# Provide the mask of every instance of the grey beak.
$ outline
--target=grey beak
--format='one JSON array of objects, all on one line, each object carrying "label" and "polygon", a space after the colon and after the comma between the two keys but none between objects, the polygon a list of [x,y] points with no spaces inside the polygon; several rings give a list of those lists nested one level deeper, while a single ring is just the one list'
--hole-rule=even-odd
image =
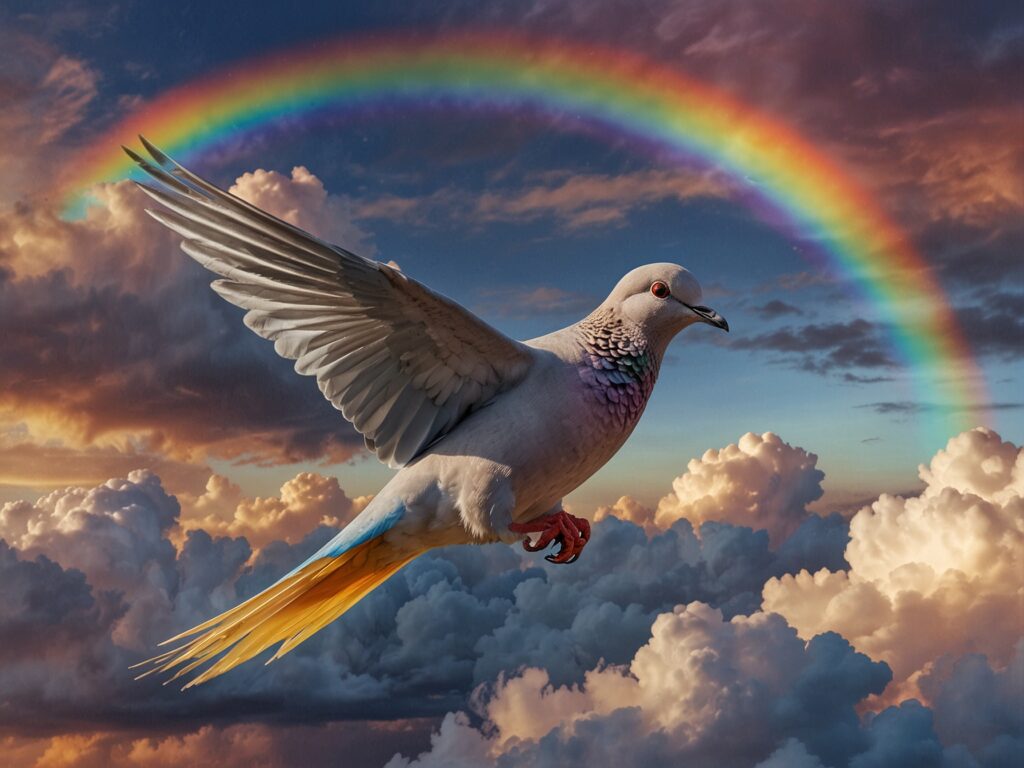
[{"label": "grey beak", "polygon": [[708,307],[700,305],[691,305],[680,302],[700,317],[703,322],[729,332],[729,326],[727,320],[714,310]]}]

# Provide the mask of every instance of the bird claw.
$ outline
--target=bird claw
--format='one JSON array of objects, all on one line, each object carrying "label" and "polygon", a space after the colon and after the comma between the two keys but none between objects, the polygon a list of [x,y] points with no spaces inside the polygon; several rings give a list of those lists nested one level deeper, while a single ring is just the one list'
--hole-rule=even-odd
[{"label": "bird claw", "polygon": [[532,544],[528,536],[523,542],[524,550],[531,552],[541,551],[556,542],[559,546],[558,552],[544,556],[547,561],[557,564],[569,564],[575,562],[590,539],[591,531],[589,520],[573,516],[564,511],[559,512],[525,523],[511,523],[509,529],[517,533],[540,533],[536,541]]}]

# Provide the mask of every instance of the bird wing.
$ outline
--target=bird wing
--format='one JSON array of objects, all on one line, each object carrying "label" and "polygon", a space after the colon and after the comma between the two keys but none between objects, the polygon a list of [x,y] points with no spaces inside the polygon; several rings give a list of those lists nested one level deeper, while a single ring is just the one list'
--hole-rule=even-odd
[{"label": "bird wing", "polygon": [[165,208],[147,213],[183,237],[182,250],[220,277],[211,287],[226,300],[247,310],[244,323],[262,337],[272,340],[279,355],[294,360],[297,373],[315,376],[323,394],[364,437],[367,447],[389,466],[403,466],[434,441],[449,432],[463,417],[524,378],[533,358],[528,347],[501,334],[461,306],[386,264],[367,259],[325,242],[249,204],[188,171],[142,138],[152,162],[125,148],[129,156],[161,186],[138,185]]}]

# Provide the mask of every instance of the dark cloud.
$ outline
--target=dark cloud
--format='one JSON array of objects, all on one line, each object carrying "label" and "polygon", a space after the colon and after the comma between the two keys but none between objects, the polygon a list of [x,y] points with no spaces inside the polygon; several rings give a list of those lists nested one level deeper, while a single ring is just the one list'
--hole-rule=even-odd
[{"label": "dark cloud", "polygon": [[864,376],[848,372],[844,372],[840,378],[847,383],[860,384],[866,384],[883,383],[893,381],[895,377],[885,376]]},{"label": "dark cloud", "polygon": [[[911,401],[881,401],[854,406],[860,408],[870,409],[879,414],[884,415],[909,416],[939,410],[950,410],[951,406],[940,406],[930,403]],[[1024,403],[1009,402],[986,403],[986,410],[1016,410],[1024,407]]]},{"label": "dark cloud", "polygon": [[[526,665],[547,667],[558,684],[577,683],[602,660],[625,664],[649,638],[653,618],[679,603],[698,600],[721,607],[727,617],[757,610],[762,585],[772,575],[845,566],[846,524],[839,516],[811,517],[776,551],[765,532],[708,521],[697,538],[686,520],[651,538],[635,525],[612,518],[598,524],[587,555],[571,569],[552,566],[504,545],[447,549],[420,557],[319,635],[270,668],[254,663],[185,695],[151,678],[135,683],[127,667],[155,650],[156,643],[262,590],[333,535],[329,527],[318,528],[298,544],[270,543],[255,556],[244,538],[214,538],[203,531],[190,531],[179,552],[167,540],[179,516],[177,501],[164,492],[155,474],[141,472],[94,488],[57,491],[32,504],[17,501],[0,508],[0,534],[8,539],[2,563],[14,575],[0,579],[0,600],[6,606],[0,648],[23,648],[23,655],[2,666],[0,684],[14,725],[52,732],[100,721],[110,728],[138,727],[158,714],[179,728],[196,727],[230,709],[238,721],[257,719],[315,723],[340,719],[433,717],[464,706],[473,688]],[[29,651],[48,637],[75,637],[61,649],[49,674],[67,677],[60,702],[46,698]],[[87,676],[76,671],[82,658],[95,658]]]},{"label": "dark cloud", "polygon": [[799,643],[779,616],[760,614],[728,623],[701,604],[690,604],[658,618],[650,642],[635,656],[627,677],[624,670],[595,670],[578,690],[550,686],[540,670],[528,670],[515,678],[501,681],[475,702],[483,723],[475,728],[464,714],[447,716],[432,739],[431,750],[412,760],[396,756],[387,768],[439,768],[456,755],[470,759],[465,765],[485,765],[489,759],[502,766],[612,766],[685,765],[700,768],[824,768],[886,768],[890,766],[992,768],[1016,764],[1024,733],[1024,693],[1019,686],[1022,652],[1007,670],[995,673],[981,656],[964,657],[936,686],[933,711],[915,699],[860,717],[856,707],[890,680],[889,667],[855,651],[847,641],[831,631]]},{"label": "dark cloud", "polygon": [[446,756],[496,753],[498,766],[639,766],[680,764],[702,768],[849,766],[936,765],[967,753],[959,746],[947,752],[932,728],[930,711],[913,701],[866,719],[857,716],[856,705],[888,683],[890,672],[885,664],[872,661],[835,633],[822,634],[803,644],[779,616],[763,615],[728,623],[704,605],[691,603],[659,618],[650,641],[634,659],[628,678],[617,670],[596,671],[578,692],[544,686],[545,678],[534,671],[498,684],[478,705],[486,721],[478,731],[458,715],[448,718],[432,740],[432,750],[413,761],[395,757],[388,768],[432,768],[443,764]]},{"label": "dark cloud", "polygon": [[1019,213],[1016,218],[996,226],[968,226],[958,222],[936,222],[918,235],[920,249],[930,257],[929,261],[945,285],[993,289],[1024,286],[1024,263],[1019,256],[1024,250],[1024,228]]},{"label": "dark cloud", "polygon": [[755,308],[754,311],[763,318],[769,320],[788,315],[802,315],[803,311],[798,307],[780,300],[774,299],[766,303]]},{"label": "dark cloud", "polygon": [[781,353],[783,361],[813,372],[826,373],[839,368],[886,368],[896,365],[888,351],[883,329],[863,319],[857,319],[846,323],[807,324],[802,326],[784,328],[750,337],[739,339],[731,344],[733,348],[762,352]]},{"label": "dark cloud", "polygon": [[[328,458],[344,460],[360,449],[361,439],[320,394],[313,379],[296,376],[290,364],[243,326],[240,311],[219,299],[208,287],[209,275],[179,252],[176,243],[143,214],[141,195],[125,184],[104,189],[109,207],[77,222],[60,221],[44,210],[26,206],[0,219],[0,261],[6,260],[18,278],[0,281],[0,325],[5,331],[0,355],[0,420],[58,422],[69,446],[83,448],[98,442],[132,445],[136,453],[191,460],[209,455],[266,464]],[[299,181],[280,178],[274,189],[298,189]]]},{"label": "dark cloud", "polygon": [[920,683],[921,690],[928,699],[934,712],[934,727],[944,743],[964,745],[977,759],[982,768],[1013,765],[1024,748],[1024,639],[1018,645],[1010,663],[1003,669],[994,668],[984,655],[973,654],[957,659],[947,657],[940,660]]},{"label": "dark cloud", "polygon": [[971,347],[978,354],[989,354],[1008,360],[1018,360],[1024,353],[1024,293],[995,292],[985,296],[983,302],[975,305],[957,308],[955,312],[958,320]]}]

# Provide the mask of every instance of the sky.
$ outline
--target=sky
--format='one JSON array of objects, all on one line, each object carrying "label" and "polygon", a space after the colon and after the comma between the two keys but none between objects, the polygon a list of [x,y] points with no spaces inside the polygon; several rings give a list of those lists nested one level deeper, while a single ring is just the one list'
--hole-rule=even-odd
[{"label": "sky", "polygon": [[[500,2],[304,3],[300,12],[260,3],[7,3],[0,16],[0,528],[0,745],[22,765],[293,764],[298,750],[310,765],[491,765],[641,765],[685,759],[695,765],[1001,765],[1021,743],[1021,572],[1024,400],[1020,395],[1024,330],[1024,14],[1016,3],[903,2]],[[84,190],[92,204],[70,214],[64,188],[87,149],[118,136],[118,125],[172,89],[280,51],[310,51],[402,34],[443,41],[475,29],[631,52],[716,89],[801,136],[879,207],[919,254],[968,343],[932,377],[969,381],[985,393],[983,410],[934,401],[897,345],[891,314],[800,231],[750,203],[759,180],[592,125],[575,113],[428,101],[285,115],[178,158],[226,189],[334,243],[399,267],[516,338],[531,339],[585,317],[629,268],[664,260],[689,267],[732,332],[693,326],[672,343],[644,418],[620,454],[566,500],[571,511],[595,519],[595,538],[580,562],[562,570],[500,545],[426,554],[320,636],[267,671],[253,663],[190,694],[131,679],[126,669],[162,640],[268,585],[359,512],[389,477],[338,413],[206,286],[210,279],[145,212],[146,200],[128,181],[113,179]],[[985,708],[964,692],[987,691]]]}]

